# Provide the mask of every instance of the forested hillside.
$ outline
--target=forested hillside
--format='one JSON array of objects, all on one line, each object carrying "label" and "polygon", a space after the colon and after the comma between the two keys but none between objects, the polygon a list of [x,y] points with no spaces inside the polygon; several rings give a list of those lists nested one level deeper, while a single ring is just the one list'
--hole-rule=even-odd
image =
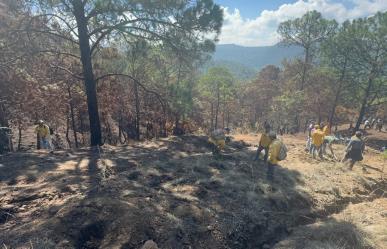
[{"label": "forested hillside", "polygon": [[216,50],[213,56],[213,61],[228,61],[232,62],[239,63],[247,67],[252,68],[259,70],[268,65],[280,66],[284,59],[290,60],[302,57],[303,53],[302,48],[295,45],[287,46],[284,44],[279,44],[271,46],[261,47],[245,47],[232,44],[222,44],[216,46]]},{"label": "forested hillside", "polygon": [[277,31],[281,46],[246,48],[233,45],[217,45],[226,19],[224,9],[212,0],[131,1],[126,0],[0,0],[0,248],[39,248],[124,249],[193,248],[224,249],[275,248],[297,249],[301,248],[368,249],[387,248],[386,225],[387,184],[385,174],[387,138],[385,126],[387,119],[387,12],[380,12],[368,17],[338,22],[314,10],[280,23]]},{"label": "forested hillside", "polygon": [[242,64],[233,60],[211,60],[207,62],[206,62],[201,69],[204,73],[208,71],[210,68],[215,67],[221,67],[225,68],[231,72],[234,77],[238,80],[241,80],[247,82],[247,81],[252,79],[257,76],[258,72],[258,70],[253,68],[253,67]]},{"label": "forested hillside", "polygon": [[[222,10],[216,5],[199,1],[197,6],[160,3],[153,3],[138,10],[138,18],[128,17],[123,13],[132,7],[123,3],[114,6],[100,1],[91,1],[90,6],[80,1],[3,1],[2,7],[1,44],[1,125],[13,128],[19,148],[23,144],[21,140],[24,130],[41,118],[45,120],[57,133],[67,147],[75,147],[108,143],[115,144],[129,141],[184,133],[200,129],[207,131],[224,127],[258,127],[270,119],[275,127],[286,126],[294,132],[302,130],[309,119],[325,120],[332,124],[344,122],[354,122],[357,130],[365,116],[386,118],[386,50],[385,27],[386,13],[379,13],[373,17],[358,19],[340,24],[333,20],[324,19],[319,12],[309,12],[301,18],[282,23],[278,30],[283,45],[263,48],[246,48],[233,45],[215,45],[222,23]],[[236,62],[225,62],[215,67],[207,66],[203,71],[203,65],[211,65],[211,59],[231,59]],[[176,15],[176,21],[169,20],[169,10]],[[255,74],[250,68],[257,69],[268,64]]]}]

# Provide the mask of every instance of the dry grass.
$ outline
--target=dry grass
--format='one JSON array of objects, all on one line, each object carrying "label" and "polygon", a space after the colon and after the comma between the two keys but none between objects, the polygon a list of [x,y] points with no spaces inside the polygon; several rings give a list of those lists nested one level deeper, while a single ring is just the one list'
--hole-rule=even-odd
[{"label": "dry grass", "polygon": [[[97,153],[97,159],[87,151],[71,153],[58,152],[54,156],[32,152],[12,155],[3,162],[7,170],[3,171],[1,185],[4,196],[0,196],[0,204],[11,205],[14,217],[0,226],[0,234],[6,234],[0,241],[10,245],[18,238],[24,238],[20,243],[16,242],[11,246],[37,247],[39,243],[49,249],[51,241],[63,248],[77,248],[88,245],[94,248],[140,248],[144,241],[152,239],[162,248],[184,248],[188,245],[194,248],[222,249],[227,248],[237,249],[271,247],[278,241],[288,236],[292,226],[315,222],[316,214],[329,216],[333,212],[341,212],[351,200],[367,200],[381,173],[372,169],[370,174],[364,175],[356,168],[354,172],[344,172],[340,166],[328,161],[321,162],[312,159],[303,152],[304,142],[302,136],[287,136],[283,138],[290,148],[289,156],[275,171],[275,182],[266,180],[266,167],[263,163],[251,162],[256,148],[241,142],[231,142],[225,152],[223,159],[217,160],[211,155],[206,136],[184,136],[134,144],[124,147],[105,146],[103,153]],[[306,232],[314,230],[315,234],[299,236],[300,240],[311,242],[310,246],[329,248],[346,248],[363,244],[362,239],[367,237],[355,227],[351,227],[346,220],[332,218],[327,224],[319,223],[307,226]],[[250,144],[258,143],[259,136],[245,135],[235,136]],[[368,161],[369,155],[364,162],[378,170],[379,161]],[[35,241],[34,238],[51,238],[46,241]],[[335,209],[327,208],[340,203]],[[348,240],[354,240],[356,244],[349,244]]]},{"label": "dry grass", "polygon": [[369,235],[355,226],[355,224],[349,220],[347,221],[339,221],[334,219],[330,219],[324,222],[321,222],[303,227],[297,229],[290,238],[276,245],[275,249],[295,249],[299,248],[318,249],[369,249],[376,248],[374,244],[372,243]]}]

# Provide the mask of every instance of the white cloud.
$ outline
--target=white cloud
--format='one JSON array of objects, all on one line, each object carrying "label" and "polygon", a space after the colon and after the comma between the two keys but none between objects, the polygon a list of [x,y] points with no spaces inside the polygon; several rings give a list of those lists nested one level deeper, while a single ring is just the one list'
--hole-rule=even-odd
[{"label": "white cloud", "polygon": [[347,8],[344,4],[330,0],[299,0],[294,3],[281,5],[278,9],[273,11],[265,10],[261,12],[259,16],[254,19],[247,19],[242,17],[238,9],[231,10],[226,7],[224,9],[224,24],[222,29],[222,33],[220,37],[220,44],[228,44],[232,43],[247,46],[262,46],[273,45],[279,41],[279,37],[276,31],[279,23],[289,19],[293,19],[301,16],[310,10],[316,10],[322,13],[325,18],[333,18],[340,22],[349,19],[368,16],[372,15],[379,11],[387,11],[387,0],[346,0],[353,3],[351,8]]}]

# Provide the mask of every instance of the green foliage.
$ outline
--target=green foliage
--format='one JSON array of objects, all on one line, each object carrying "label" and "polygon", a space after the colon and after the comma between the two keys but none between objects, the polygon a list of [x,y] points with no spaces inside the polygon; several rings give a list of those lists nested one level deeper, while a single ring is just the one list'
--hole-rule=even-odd
[{"label": "green foliage", "polygon": [[254,78],[257,74],[258,73],[254,68],[246,66],[243,64],[239,63],[235,61],[223,60],[211,60],[204,65],[202,69],[205,73],[209,68],[214,67],[220,67],[227,68],[231,73],[235,79],[242,80],[249,80]]},{"label": "green foliage", "polygon": [[232,93],[232,87],[234,82],[234,78],[228,69],[220,67],[214,67],[209,69],[207,73],[201,77],[200,82],[200,89],[203,95],[206,96],[212,100],[216,100],[219,96],[228,98]]},{"label": "green foliage", "polygon": [[303,105],[305,100],[305,96],[303,92],[301,91],[298,91],[294,92],[286,92],[279,96],[274,99],[274,103],[272,107],[273,112],[277,113],[281,115],[286,119],[291,119],[289,118],[295,115],[295,114],[303,111]]},{"label": "green foliage", "polygon": [[324,19],[320,13],[316,11],[309,11],[300,18],[295,19],[286,21],[280,24],[278,28],[278,33],[281,35],[283,43],[291,45],[297,45],[301,46],[305,48],[311,48],[321,42],[328,37],[333,34],[337,26],[337,21]]}]

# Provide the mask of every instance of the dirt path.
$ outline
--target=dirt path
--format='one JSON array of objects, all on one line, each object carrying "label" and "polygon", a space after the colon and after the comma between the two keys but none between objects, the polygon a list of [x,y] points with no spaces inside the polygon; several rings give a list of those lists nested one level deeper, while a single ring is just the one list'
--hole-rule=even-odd
[{"label": "dirt path", "polygon": [[[287,136],[283,138],[290,150],[288,158],[276,168],[274,182],[267,181],[265,164],[252,162],[258,137],[250,135],[237,135],[227,148],[222,159],[216,160],[212,157],[206,137],[194,136],[177,137],[119,147],[105,147],[100,151],[57,152],[53,155],[40,152],[15,153],[0,158],[0,245],[14,248],[141,248],[145,241],[152,240],[161,248],[286,248],[301,248],[281,245],[298,245],[302,229],[327,223],[343,224],[340,215],[350,213],[354,221],[350,227],[359,238],[366,238],[363,248],[382,248],[387,245],[384,234],[385,213],[381,212],[385,201],[386,182],[381,179],[382,159],[379,153],[369,148],[363,162],[367,169],[365,173],[359,165],[350,173],[339,162],[313,160],[303,150],[304,136]],[[363,220],[354,214],[370,211],[381,216],[364,217],[371,225],[363,226]],[[342,150],[344,146],[337,146],[337,150]],[[339,245],[340,241],[332,241]]]}]

